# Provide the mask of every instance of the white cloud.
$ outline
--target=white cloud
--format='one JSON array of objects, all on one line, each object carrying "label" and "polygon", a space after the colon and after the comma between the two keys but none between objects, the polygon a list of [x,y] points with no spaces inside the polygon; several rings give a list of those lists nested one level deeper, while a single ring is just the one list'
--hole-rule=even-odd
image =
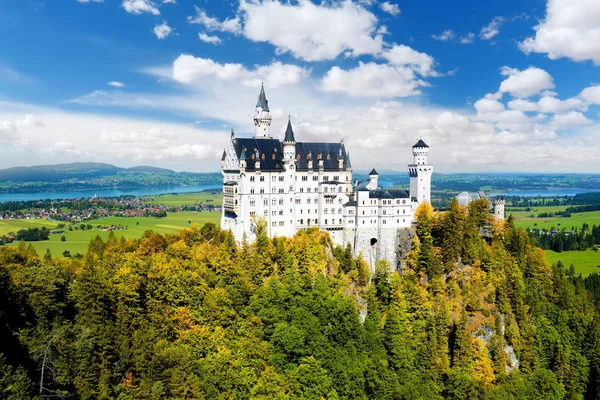
[{"label": "white cloud", "polygon": [[[315,4],[310,1],[302,1],[296,4],[257,0],[252,2],[241,0],[239,10],[244,22],[243,33],[248,39],[257,42],[267,42],[275,46],[278,53],[291,53],[294,57],[308,61],[333,60],[341,54],[347,54],[354,57],[366,54],[376,54],[382,51],[383,43],[382,35],[376,33],[378,20],[375,15],[358,4],[349,1]],[[343,21],[343,23],[331,23],[334,21]]]},{"label": "white cloud", "polygon": [[9,121],[2,121],[0,124],[0,143],[7,145],[10,145],[18,143],[20,138],[19,135],[19,130],[17,126],[13,123]]},{"label": "white cloud", "polygon": [[388,1],[384,1],[380,6],[383,11],[388,13],[394,16],[396,16],[400,14],[400,9],[398,5],[397,4],[393,4]]},{"label": "white cloud", "polygon": [[504,22],[504,18],[500,16],[495,16],[488,25],[483,27],[480,33],[480,37],[484,40],[489,40],[499,34],[499,29]]},{"label": "white cloud", "polygon": [[597,86],[593,86],[583,89],[579,96],[582,100],[588,104],[593,104],[600,105],[600,85],[595,85]]},{"label": "white cloud", "polygon": [[109,84],[107,85],[114,87],[121,88],[125,87],[125,84],[121,82],[115,81],[111,81],[107,83]]},{"label": "white cloud", "polygon": [[26,114],[22,120],[17,122],[17,125],[26,127],[30,126],[37,127],[45,127],[45,124],[37,119],[36,119],[34,115],[30,114]]},{"label": "white cloud", "polygon": [[189,16],[187,18],[188,22],[192,24],[199,24],[204,26],[207,30],[212,31],[216,31],[227,32],[235,34],[240,34],[242,30],[239,18],[237,17],[230,19],[229,18],[223,21],[220,21],[216,18],[208,16],[205,11],[195,5],[196,15],[195,17]]},{"label": "white cloud", "polygon": [[581,112],[572,111],[565,114],[558,114],[553,117],[550,126],[558,130],[563,130],[581,127],[584,126],[592,125],[594,122],[586,118]]},{"label": "white cloud", "polygon": [[459,41],[462,44],[470,44],[474,42],[475,34],[471,32],[470,32],[465,36],[461,37]]},{"label": "white cloud", "polygon": [[477,101],[474,105],[475,108],[479,114],[484,114],[497,113],[501,112],[505,110],[505,106],[498,101],[493,99],[484,98]]},{"label": "white cloud", "polygon": [[405,45],[394,45],[389,49],[382,53],[381,56],[389,61],[390,64],[401,66],[409,66],[423,76],[436,76],[438,75],[433,69],[435,63],[432,57],[424,53],[419,52]]},{"label": "white cloud", "polygon": [[578,61],[592,60],[596,65],[600,65],[600,27],[598,23],[600,19],[600,2],[596,0],[547,0],[545,19],[535,27],[535,36],[526,39],[520,44],[520,48],[527,53],[535,52],[540,53],[546,53],[550,59],[557,59],[563,57]]},{"label": "white cloud", "polygon": [[382,64],[359,62],[359,66],[350,70],[343,70],[336,66],[332,67],[325,75],[322,80],[322,90],[326,92],[336,92],[345,93],[355,97],[378,97],[382,98],[399,97],[405,97],[420,94],[419,87],[427,86],[427,83],[416,78],[412,69],[401,66],[394,66]]},{"label": "white cloud", "polygon": [[520,97],[525,98],[537,94],[546,89],[552,89],[555,87],[552,76],[544,70],[534,67],[530,67],[522,71],[512,68],[506,67],[501,68],[501,74],[509,77],[500,84],[500,92],[504,93],[508,93],[516,97]]},{"label": "white cloud", "polygon": [[553,96],[542,96],[537,102],[521,99],[516,99],[509,102],[508,107],[514,110],[526,112],[557,113],[563,113],[567,111],[578,109],[585,109],[586,107],[583,101],[577,98],[573,98],[565,100],[561,100]]},{"label": "white cloud", "polygon": [[88,3],[92,2],[101,3],[105,1],[103,0],[77,0],[78,2],[83,3]]},{"label": "white cloud", "polygon": [[177,4],[177,0],[162,0],[162,4]]},{"label": "white cloud", "polygon": [[439,41],[449,41],[455,38],[456,35],[455,34],[452,30],[447,30],[438,35],[432,35],[432,38]]},{"label": "white cloud", "polygon": [[149,0],[123,0],[122,7],[128,12],[137,15],[144,13],[150,13],[154,15],[160,15],[160,12],[153,1]]},{"label": "white cloud", "polygon": [[222,43],[221,39],[217,36],[212,36],[208,35],[205,33],[198,33],[199,39],[204,42],[217,45]]},{"label": "white cloud", "polygon": [[189,84],[204,78],[216,78],[220,80],[240,80],[245,86],[257,86],[263,79],[270,87],[277,87],[285,85],[290,85],[299,83],[302,79],[310,74],[311,72],[295,65],[283,64],[279,62],[275,62],[267,66],[256,66],[254,70],[248,70],[241,64],[220,64],[210,59],[205,59],[184,54],[178,57],[173,64],[173,79],[182,83]]},{"label": "white cloud", "polygon": [[160,25],[155,26],[154,30],[154,33],[158,39],[164,39],[168,36],[169,36],[172,31],[172,28],[168,26],[167,22],[162,21],[164,22]]}]

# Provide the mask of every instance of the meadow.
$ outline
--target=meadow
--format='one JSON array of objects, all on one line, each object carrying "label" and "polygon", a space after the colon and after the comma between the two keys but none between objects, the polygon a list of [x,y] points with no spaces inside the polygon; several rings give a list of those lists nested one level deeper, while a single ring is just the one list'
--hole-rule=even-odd
[{"label": "meadow", "polygon": [[547,259],[550,263],[554,264],[560,261],[568,268],[572,264],[574,265],[576,273],[585,276],[589,275],[591,273],[596,272],[600,273],[600,251],[596,252],[590,249],[583,251],[571,251],[558,253],[551,250],[547,250],[545,251]]},{"label": "meadow", "polygon": [[[121,225],[125,228],[120,231],[115,231],[116,237],[140,238],[147,229],[162,233],[175,233],[184,228],[196,223],[202,226],[207,222],[220,223],[221,213],[217,211],[204,211],[202,212],[189,212],[169,213],[165,218],[147,217],[137,217],[133,218],[121,217],[110,217],[88,221],[84,224],[93,225],[93,230],[75,230],[71,231],[65,230],[64,234],[55,234],[51,235],[48,241],[30,242],[39,254],[43,255],[48,248],[54,256],[61,256],[64,251],[68,251],[73,255],[86,252],[89,242],[98,235],[105,240],[110,232],[98,230],[97,225]],[[35,221],[40,223],[49,222],[42,220],[9,220],[4,222],[11,226],[11,231],[19,230],[13,227],[25,221]],[[60,241],[62,235],[66,238],[65,242]],[[32,223],[29,227],[35,227]]]},{"label": "meadow", "polygon": [[18,220],[0,220],[0,236],[5,235],[9,233],[15,233],[22,229],[35,228],[39,228],[46,227],[50,229],[54,229],[58,224],[58,222],[40,219],[20,219]]},{"label": "meadow", "polygon": [[565,218],[560,217],[552,218],[528,218],[532,213],[536,215],[543,212],[554,212],[563,210],[567,207],[561,206],[556,206],[552,207],[538,207],[534,209],[537,211],[531,211],[527,212],[523,211],[506,211],[507,216],[511,214],[515,217],[515,226],[523,228],[533,228],[549,230],[553,228],[560,230],[564,229],[569,230],[573,228],[580,228],[585,223],[591,226],[594,225],[600,225],[600,211],[596,211],[577,213],[571,214],[571,217]]},{"label": "meadow", "polygon": [[147,197],[151,199],[151,203],[158,204],[162,204],[172,206],[177,206],[201,204],[211,204],[219,207],[222,203],[222,195],[204,192],[199,193],[193,193],[171,194]]}]

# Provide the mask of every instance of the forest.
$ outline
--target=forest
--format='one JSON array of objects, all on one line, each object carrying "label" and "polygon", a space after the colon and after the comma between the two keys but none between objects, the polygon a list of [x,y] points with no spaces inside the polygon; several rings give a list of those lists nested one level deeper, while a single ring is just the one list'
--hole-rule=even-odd
[{"label": "forest", "polygon": [[300,231],[292,238],[269,238],[260,219],[256,224],[256,241],[236,244],[231,234],[210,223],[163,235],[147,231],[141,239],[119,238],[112,233],[105,242],[99,237],[90,242],[87,253],[80,259],[38,255],[29,243],[0,249],[0,398],[21,399],[63,398],[90,399],[456,399],[600,399],[600,280],[596,273],[585,279],[575,276],[560,264],[549,265],[542,250],[532,245],[527,232],[515,227],[511,218],[503,222],[492,221],[485,198],[462,209],[454,199],[446,213],[435,213],[427,203],[419,207],[411,246],[397,272],[385,261],[378,262],[373,271],[360,257],[354,257],[351,248],[334,247],[328,234],[315,229]]}]

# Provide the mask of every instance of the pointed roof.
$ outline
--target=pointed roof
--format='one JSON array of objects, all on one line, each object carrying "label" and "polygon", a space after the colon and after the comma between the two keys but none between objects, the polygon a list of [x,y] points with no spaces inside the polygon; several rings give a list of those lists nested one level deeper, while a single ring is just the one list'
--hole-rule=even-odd
[{"label": "pointed roof", "polygon": [[258,100],[256,106],[257,107],[261,107],[264,111],[268,112],[270,111],[268,107],[268,101],[266,97],[264,89],[264,85],[261,84],[261,89]]},{"label": "pointed roof", "polygon": [[376,175],[378,176],[379,175],[375,169],[373,168],[369,174],[369,176]]},{"label": "pointed roof", "polygon": [[294,132],[293,131],[291,123],[291,119],[292,118],[288,117],[288,123],[287,128],[285,133],[284,142],[295,142]]},{"label": "pointed roof", "polygon": [[421,139],[419,139],[419,141],[412,147],[414,148],[421,147],[426,148],[430,147]]},{"label": "pointed roof", "polygon": [[243,160],[247,160],[246,148],[244,147],[243,146],[242,151],[240,155],[240,161]]},{"label": "pointed roof", "polygon": [[224,148],[222,156],[221,161],[224,161],[226,158],[226,152]]},{"label": "pointed roof", "polygon": [[347,169],[351,169],[352,168],[350,159],[350,155],[348,151],[346,154],[345,165]]}]

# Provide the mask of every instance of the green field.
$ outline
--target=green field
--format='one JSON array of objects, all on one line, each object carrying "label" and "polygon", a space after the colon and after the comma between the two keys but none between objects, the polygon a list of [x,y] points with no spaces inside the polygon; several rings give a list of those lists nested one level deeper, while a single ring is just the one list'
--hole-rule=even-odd
[{"label": "green field", "polygon": [[21,219],[17,220],[0,220],[0,235],[6,235],[11,232],[15,233],[22,229],[35,228],[39,228],[46,227],[50,229],[54,229],[58,224],[58,222],[49,221],[44,219]]},{"label": "green field", "polygon": [[584,222],[591,226],[596,225],[600,225],[600,211],[595,211],[571,214],[571,217],[565,218],[560,217],[556,218],[528,218],[532,213],[536,215],[543,212],[556,212],[551,209],[562,207],[539,207],[534,211],[527,212],[523,211],[514,212],[508,211],[507,215],[511,214],[515,216],[515,226],[523,228],[537,228],[550,230],[551,228],[571,230],[573,228],[581,228]]},{"label": "green field", "polygon": [[222,195],[220,194],[203,193],[193,193],[171,194],[150,197],[153,204],[163,204],[171,206],[193,205],[198,204],[211,204],[219,207],[222,203]]},{"label": "green field", "polygon": [[[99,235],[104,239],[108,238],[109,232],[96,229],[96,225],[121,225],[127,228],[121,231],[115,231],[116,237],[137,238],[141,237],[144,231],[151,230],[162,233],[174,233],[185,227],[188,227],[195,223],[202,225],[207,222],[212,222],[219,225],[221,216],[220,212],[202,211],[204,212],[189,212],[169,213],[165,218],[145,217],[128,218],[124,217],[110,217],[85,222],[93,226],[94,230],[74,231],[65,231],[66,242],[61,242],[61,234],[51,235],[49,241],[30,242],[39,254],[43,255],[48,248],[54,256],[60,256],[66,250],[70,251],[73,255],[77,253],[84,254],[91,239]],[[20,224],[23,220],[0,221],[5,222],[11,226],[15,223]],[[41,223],[56,223],[43,220],[32,220]],[[19,229],[11,228],[13,232]]]},{"label": "green field", "polygon": [[550,263],[554,264],[560,261],[568,268],[572,263],[575,267],[576,273],[586,276],[593,272],[600,272],[600,251],[596,252],[590,249],[583,251],[571,251],[559,253],[549,250],[545,251],[547,259]]}]

